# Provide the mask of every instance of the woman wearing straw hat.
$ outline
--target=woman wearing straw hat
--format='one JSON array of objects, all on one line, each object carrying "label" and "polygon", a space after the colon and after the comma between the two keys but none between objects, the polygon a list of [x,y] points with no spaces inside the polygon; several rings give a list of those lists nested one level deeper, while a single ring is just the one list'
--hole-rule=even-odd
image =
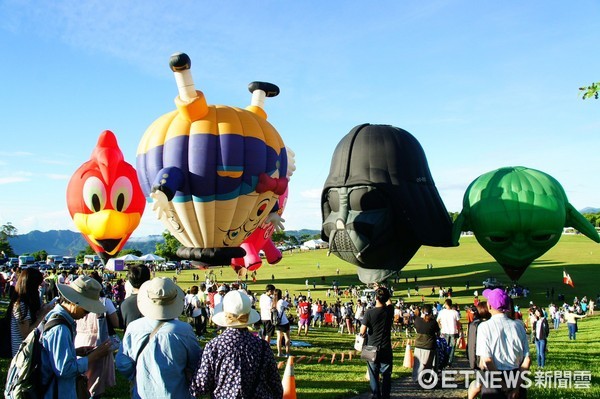
[{"label": "woman wearing straw hat", "polygon": [[[55,318],[63,319],[66,324],[60,324],[42,334],[41,342],[43,347],[41,360],[42,366],[42,384],[48,387],[43,398],[77,399],[76,378],[88,370],[88,362],[95,362],[111,352],[111,340],[106,341],[94,349],[86,347],[75,349],[74,343],[75,321],[82,318],[90,312],[100,314],[105,313],[105,307],[99,300],[101,285],[91,277],[83,276],[78,278],[69,285],[63,284],[57,284],[60,297],[58,302],[45,318],[45,322]],[[76,356],[85,356],[80,358]]]},{"label": "woman wearing straw hat", "polygon": [[201,349],[192,328],[188,323],[178,320],[183,310],[185,293],[171,279],[157,277],[142,284],[138,292],[137,301],[139,310],[145,316],[129,324],[116,357],[116,367],[118,371],[133,382],[132,398],[190,398],[188,378],[196,367],[200,357]]},{"label": "woman wearing straw hat", "polygon": [[234,398],[238,397],[267,399],[274,398],[281,398],[283,394],[283,389],[273,353],[268,343],[251,333],[247,327],[252,325],[261,319],[259,313],[251,307],[251,300],[249,296],[240,290],[233,290],[224,296],[221,306],[215,308],[214,323],[225,328],[224,332],[206,344],[200,365],[192,381],[191,391],[195,395],[210,394],[212,398]]}]

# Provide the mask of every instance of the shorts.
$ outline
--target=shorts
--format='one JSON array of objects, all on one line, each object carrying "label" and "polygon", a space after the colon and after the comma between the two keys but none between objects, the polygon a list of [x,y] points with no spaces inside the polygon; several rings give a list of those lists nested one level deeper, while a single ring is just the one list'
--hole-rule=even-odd
[{"label": "shorts", "polygon": [[290,323],[286,323],[288,324],[280,325],[279,325],[274,328],[278,331],[285,333],[290,331]]},{"label": "shorts", "polygon": [[299,328],[304,326],[308,326],[309,324],[309,318],[305,319],[299,318],[298,324]]},{"label": "shorts", "polygon": [[275,328],[271,321],[269,320],[262,320],[263,328],[263,334],[265,335],[272,336],[275,330]]}]

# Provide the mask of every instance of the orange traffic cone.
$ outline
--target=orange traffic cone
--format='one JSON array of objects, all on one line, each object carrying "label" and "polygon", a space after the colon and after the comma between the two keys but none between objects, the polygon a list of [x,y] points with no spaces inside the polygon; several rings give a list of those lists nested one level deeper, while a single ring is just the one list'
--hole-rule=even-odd
[{"label": "orange traffic cone", "polygon": [[405,353],[403,364],[403,367],[410,368],[412,368],[414,363],[414,359],[410,344],[408,343],[407,342]]},{"label": "orange traffic cone", "polygon": [[285,369],[283,378],[282,382],[283,388],[283,395],[282,399],[296,399],[296,387],[294,371],[294,356],[290,356]]}]

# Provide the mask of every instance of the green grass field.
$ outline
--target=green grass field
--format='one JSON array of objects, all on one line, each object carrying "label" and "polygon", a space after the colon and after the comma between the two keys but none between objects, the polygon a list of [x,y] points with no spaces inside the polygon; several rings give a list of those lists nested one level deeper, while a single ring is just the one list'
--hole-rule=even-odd
[{"label": "green grass field", "polygon": [[[462,305],[472,303],[472,292],[477,289],[481,293],[483,280],[491,276],[508,283],[503,271],[472,237],[465,237],[458,248],[437,248],[423,247],[402,271],[400,281],[393,285],[396,299],[400,297],[409,302],[420,302],[420,296],[414,297],[414,285],[418,285],[427,302],[437,301],[437,289],[440,285],[453,288],[453,300]],[[368,383],[365,379],[366,365],[355,357],[350,361],[348,357],[353,345],[353,335],[340,335],[334,328],[325,327],[311,331],[308,338],[301,339],[311,344],[311,348],[292,348],[298,361],[295,367],[298,398],[348,398],[368,390]],[[518,299],[514,302],[523,308],[527,308],[530,300],[539,305],[547,306],[546,292],[554,286],[555,296],[562,293],[570,303],[574,296],[594,298],[600,293],[599,280],[600,247],[583,236],[563,236],[558,244],[528,268],[518,283],[531,289],[530,297]],[[341,287],[360,284],[353,267],[334,256],[327,257],[325,249],[316,251],[287,253],[278,265],[263,265],[258,271],[256,284],[249,281],[248,288],[260,294],[266,285],[272,282],[283,290],[288,289],[291,295],[307,292],[305,281],[309,280],[312,298],[326,299],[326,292],[335,278]],[[590,389],[543,388],[534,384],[529,393],[530,398],[600,398],[600,363],[596,360],[600,354],[600,344],[595,335],[600,328],[600,318],[590,317],[580,322],[577,340],[569,342],[565,325],[561,325],[559,331],[550,335],[546,372],[589,371],[592,376]],[[408,375],[410,370],[401,367],[405,349],[400,346],[395,350],[394,378]],[[106,393],[107,398],[128,398],[127,382],[118,377],[118,385]],[[222,282],[233,282],[237,277],[230,267],[215,268],[216,277]],[[192,285],[192,272],[205,276],[203,271],[184,271],[178,278],[178,284],[185,289]],[[571,275],[576,288],[562,284],[563,268]],[[0,360],[0,387],[4,384],[8,361]],[[430,296],[432,286],[436,287],[436,296]],[[410,286],[413,297],[407,298],[407,290]],[[433,270],[427,270],[426,264],[433,264]],[[158,275],[173,276],[173,271]],[[344,363],[340,361],[342,351],[345,356]],[[532,356],[535,360],[535,349],[532,344]],[[469,281],[470,289],[464,288]],[[317,288],[311,287],[314,280]],[[330,361],[335,353],[335,362]]]}]

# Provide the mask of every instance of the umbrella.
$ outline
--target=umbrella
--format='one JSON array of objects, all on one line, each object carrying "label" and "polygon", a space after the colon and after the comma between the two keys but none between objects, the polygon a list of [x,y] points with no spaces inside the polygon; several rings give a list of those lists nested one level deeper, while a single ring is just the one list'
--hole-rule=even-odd
[{"label": "umbrella", "polygon": [[139,260],[148,261],[164,261],[165,259],[161,257],[154,254],[147,254],[140,257],[139,256]]}]

